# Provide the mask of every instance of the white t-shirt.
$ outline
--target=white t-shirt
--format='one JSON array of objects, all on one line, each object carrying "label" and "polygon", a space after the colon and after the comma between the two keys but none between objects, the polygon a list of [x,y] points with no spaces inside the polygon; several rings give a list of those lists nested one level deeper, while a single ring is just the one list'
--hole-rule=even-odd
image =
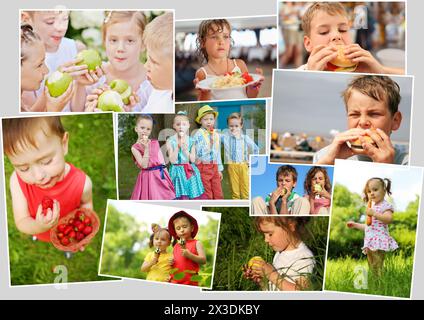
[{"label": "white t-shirt", "polygon": [[[45,77],[48,77],[52,73],[56,71],[59,67],[65,63],[75,59],[78,52],[75,40],[70,39],[64,37],[61,42],[56,52],[46,52],[45,59],[45,63],[49,70],[49,74]],[[41,87],[36,91],[36,95],[39,96],[43,93],[45,85],[43,80]],[[69,112],[71,111],[70,107],[70,103],[68,103],[61,112]]]},{"label": "white t-shirt", "polygon": [[[296,249],[285,251],[275,253],[273,261],[273,266],[279,274],[283,276],[280,280],[286,280],[294,284],[297,279],[307,276],[311,274],[315,266],[315,261],[314,256],[310,249],[302,242],[301,242]],[[273,283],[269,282],[269,290],[273,291],[277,291],[279,290]]]},{"label": "white t-shirt", "polygon": [[174,113],[174,103],[172,97],[172,90],[159,90],[153,88],[146,106],[140,112],[147,113]]}]

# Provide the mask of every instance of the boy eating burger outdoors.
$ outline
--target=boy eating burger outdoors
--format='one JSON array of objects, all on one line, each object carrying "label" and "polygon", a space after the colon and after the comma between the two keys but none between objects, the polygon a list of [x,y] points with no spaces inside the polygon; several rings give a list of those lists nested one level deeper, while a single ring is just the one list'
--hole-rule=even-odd
[{"label": "boy eating burger outdoors", "polygon": [[309,54],[308,63],[298,68],[301,70],[359,72],[366,73],[389,74],[404,74],[404,70],[399,68],[393,68],[384,66],[374,58],[370,52],[362,48],[357,44],[353,43],[350,34],[350,23],[348,15],[343,5],[338,2],[316,2],[307,9],[302,18],[302,26],[304,33],[304,46]]},{"label": "boy eating burger outdoors", "polygon": [[409,160],[409,155],[406,147],[392,144],[390,137],[392,132],[400,128],[402,118],[402,114],[398,109],[401,97],[399,85],[387,76],[380,76],[363,75],[354,78],[343,93],[343,97],[347,114],[348,130],[340,133],[336,135],[331,144],[318,151],[314,156],[313,163],[322,164],[333,165],[336,159],[345,159],[407,165]]}]

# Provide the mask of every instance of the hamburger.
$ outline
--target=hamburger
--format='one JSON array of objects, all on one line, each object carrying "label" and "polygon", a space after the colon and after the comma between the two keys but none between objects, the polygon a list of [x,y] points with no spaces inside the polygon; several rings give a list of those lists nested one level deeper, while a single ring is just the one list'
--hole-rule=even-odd
[{"label": "hamburger", "polygon": [[341,44],[337,45],[336,44],[337,51],[338,49],[338,54],[336,58],[327,63],[326,71],[343,72],[354,72],[358,64],[345,57],[344,51],[346,47],[345,45],[339,45]]},{"label": "hamburger", "polygon": [[[350,143],[350,148],[357,149],[363,149],[361,140],[359,138],[355,140],[351,142]],[[366,135],[362,137],[365,141],[366,143],[371,144],[374,146],[376,146],[376,144],[372,138],[367,135]]]}]

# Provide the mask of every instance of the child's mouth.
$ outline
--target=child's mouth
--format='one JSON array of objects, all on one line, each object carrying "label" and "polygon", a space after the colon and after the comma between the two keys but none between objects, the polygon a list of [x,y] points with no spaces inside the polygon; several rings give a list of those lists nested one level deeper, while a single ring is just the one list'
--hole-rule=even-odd
[{"label": "child's mouth", "polygon": [[116,57],[115,60],[118,62],[122,62],[126,60],[126,58],[120,58]]},{"label": "child's mouth", "polygon": [[54,40],[52,41],[59,42],[60,42],[62,38],[62,36],[52,36],[50,37]]}]

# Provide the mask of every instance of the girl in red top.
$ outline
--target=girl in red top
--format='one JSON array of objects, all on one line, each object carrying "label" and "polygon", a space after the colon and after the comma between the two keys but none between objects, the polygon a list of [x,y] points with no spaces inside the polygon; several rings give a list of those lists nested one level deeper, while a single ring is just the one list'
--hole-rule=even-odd
[{"label": "girl in red top", "polygon": [[[202,243],[194,239],[198,231],[198,225],[196,219],[184,211],[179,211],[170,218],[168,225],[168,229],[174,240],[174,247],[173,251],[174,259],[174,263],[173,268],[178,269],[176,272],[171,275],[171,283],[191,285],[194,286],[198,286],[198,282],[190,280],[192,277],[197,275],[201,265],[206,263],[206,256]],[[176,276],[184,272],[184,277],[178,277]]]},{"label": "girl in red top", "polygon": [[[68,144],[69,136],[63,127],[59,117],[36,117],[3,119],[3,142],[4,152],[15,169],[10,178],[10,188],[12,199],[14,219],[17,229],[23,233],[33,235],[40,241],[50,242],[49,230],[57,224],[59,219],[74,209],[81,207],[92,209],[92,184],[90,178],[83,172],[65,161],[65,156],[68,151]],[[53,199],[53,208],[43,209],[42,203],[44,198]]]}]

